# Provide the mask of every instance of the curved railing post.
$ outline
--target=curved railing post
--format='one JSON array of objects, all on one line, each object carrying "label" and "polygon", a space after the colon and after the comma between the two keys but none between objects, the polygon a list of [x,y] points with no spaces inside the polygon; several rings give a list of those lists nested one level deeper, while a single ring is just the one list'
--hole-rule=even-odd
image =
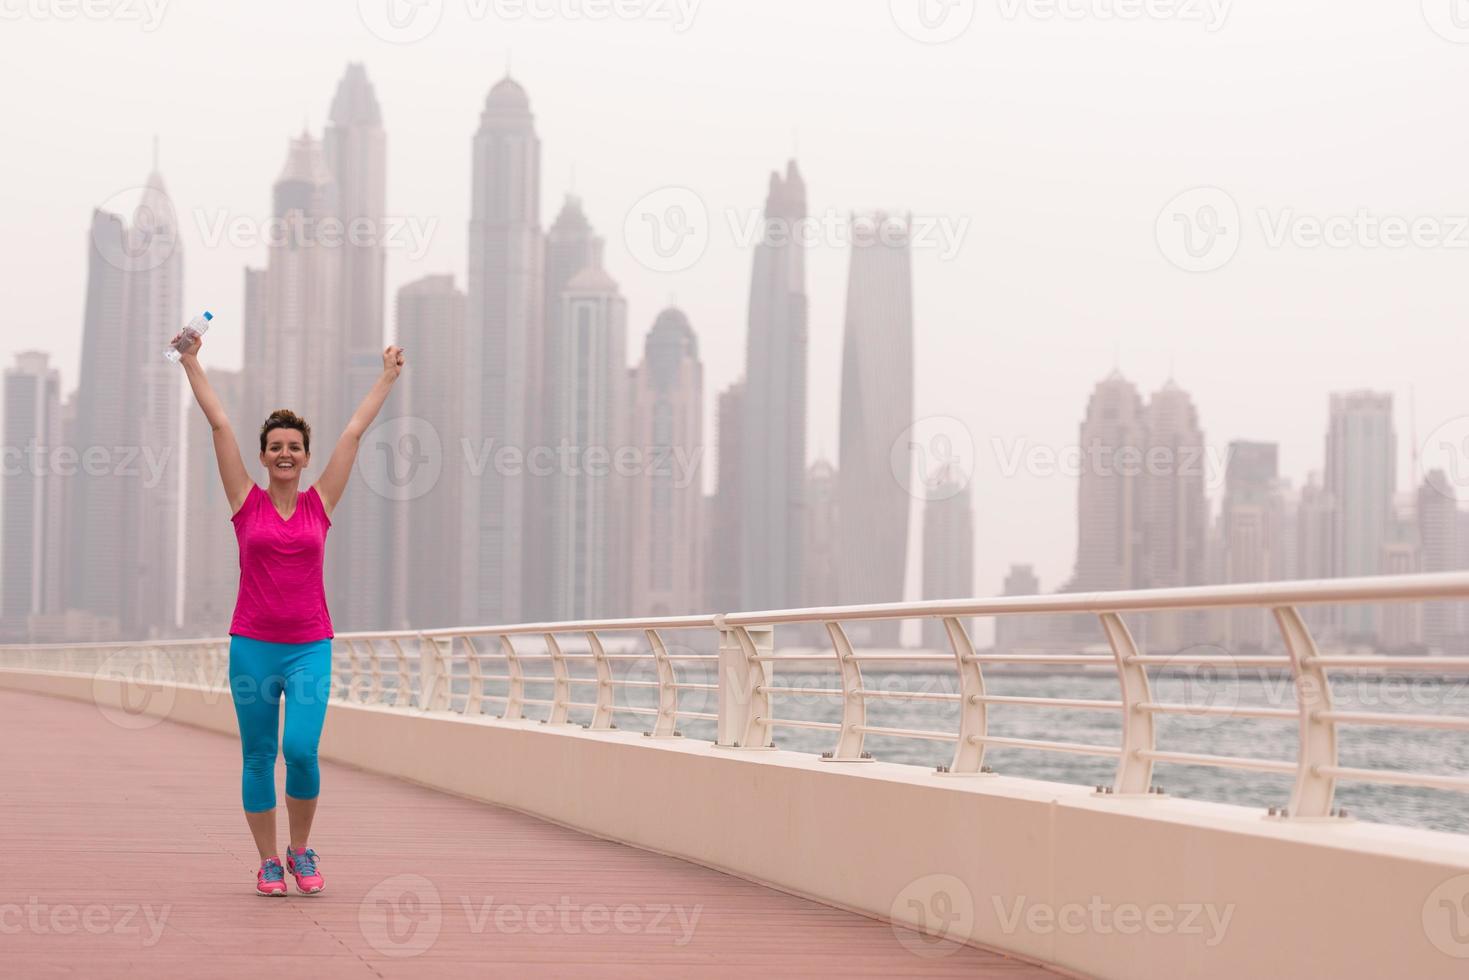
[{"label": "curved railing post", "polygon": [[430,638],[420,634],[418,638],[420,666],[420,707],[427,711],[447,711],[451,704],[451,687],[452,673],[451,664],[447,662],[436,638]]},{"label": "curved railing post", "polygon": [[355,642],[351,639],[344,640],[346,646],[348,667],[346,679],[342,682],[343,696],[347,702],[360,702],[361,698],[358,689],[363,673],[359,661],[359,654]]},{"label": "curved railing post", "polygon": [[[369,637],[365,642],[370,655],[370,680],[369,687],[364,700],[372,704],[381,704],[384,690],[381,656],[374,640]],[[401,650],[394,639],[394,646],[401,654]]]},{"label": "curved railing post", "polygon": [[588,630],[586,634],[593,659],[597,680],[595,703],[592,720],[588,727],[593,730],[605,730],[613,728],[613,689],[610,669],[604,648],[595,630]]},{"label": "curved railing post", "polygon": [[773,727],[770,723],[770,699],[767,690],[773,673],[770,661],[757,659],[773,653],[773,629],[769,627],[726,627],[722,615],[715,618],[720,634],[718,669],[718,685],[719,701],[716,745],[735,748],[770,747]]},{"label": "curved railing post", "polygon": [[408,658],[400,643],[395,643],[397,676],[395,697],[393,703],[395,707],[411,708],[414,703],[413,687]]},{"label": "curved railing post", "polygon": [[524,678],[522,666],[509,636],[500,634],[499,641],[507,663],[508,681],[505,707],[501,716],[501,720],[519,720],[523,718],[524,700]]},{"label": "curved railing post", "polygon": [[866,718],[866,700],[862,693],[862,677],[859,664],[843,627],[839,621],[829,621],[825,624],[831,640],[838,664],[842,686],[842,719],[837,742],[831,753],[823,753],[822,758],[826,761],[869,761],[863,758]]},{"label": "curved railing post", "polygon": [[674,670],[663,641],[655,629],[646,629],[645,634],[654,657],[658,686],[658,712],[650,736],[655,737],[675,737],[678,720],[678,692]]},{"label": "curved railing post", "polygon": [[[478,648],[472,636],[458,637],[466,648],[466,659],[469,689],[467,693],[464,714],[469,715],[478,715],[482,713],[483,691],[483,680]],[[452,647],[455,638],[451,637],[449,641]]]},{"label": "curved railing post", "polygon": [[1112,790],[1117,794],[1149,794],[1152,785],[1153,761],[1146,753],[1156,749],[1156,732],[1153,712],[1139,707],[1151,701],[1150,685],[1145,666],[1133,660],[1139,654],[1135,641],[1119,614],[1109,612],[1100,615],[1101,624],[1113,653],[1119,680],[1123,707],[1122,726],[1122,748]]},{"label": "curved railing post", "polygon": [[975,653],[971,639],[957,617],[944,617],[943,623],[956,660],[960,685],[960,709],[958,739],[949,769],[950,773],[982,773],[986,745],[982,740],[987,734],[987,709],[984,680],[980,664],[974,658]]},{"label": "curved railing post", "polygon": [[1329,680],[1324,669],[1319,666],[1317,648],[1308,628],[1294,606],[1280,606],[1272,609],[1290,659],[1297,705],[1300,715],[1297,777],[1287,813],[1290,817],[1327,817],[1331,815],[1336,779],[1320,770],[1338,765],[1337,724],[1327,716],[1333,706]]},{"label": "curved railing post", "polygon": [[553,690],[551,710],[547,721],[551,724],[565,723],[568,719],[570,695],[570,687],[568,675],[561,648],[553,633],[544,633],[545,644],[551,659],[553,679]]}]

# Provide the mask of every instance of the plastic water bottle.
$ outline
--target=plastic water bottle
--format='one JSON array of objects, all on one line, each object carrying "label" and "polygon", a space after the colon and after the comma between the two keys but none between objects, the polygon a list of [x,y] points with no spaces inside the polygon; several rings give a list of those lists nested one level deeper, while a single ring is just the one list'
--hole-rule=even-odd
[{"label": "plastic water bottle", "polygon": [[[211,312],[206,311],[195,317],[182,329],[178,343],[186,343],[192,338],[200,337],[209,329],[213,316]],[[178,362],[182,355],[180,349],[174,344],[170,344],[164,351],[165,358],[171,362]]]}]

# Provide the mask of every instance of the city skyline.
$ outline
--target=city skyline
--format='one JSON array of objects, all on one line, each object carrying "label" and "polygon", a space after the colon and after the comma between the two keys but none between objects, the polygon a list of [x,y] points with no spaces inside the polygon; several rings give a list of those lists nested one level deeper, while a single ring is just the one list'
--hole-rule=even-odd
[{"label": "city skyline", "polygon": [[[1230,437],[1279,441],[1281,473],[1299,485],[1317,462],[1327,391],[1369,388],[1394,392],[1404,446],[1415,396],[1418,442],[1464,412],[1451,360],[1440,356],[1461,324],[1455,251],[1275,244],[1266,235],[1282,222],[1355,214],[1451,216],[1462,209],[1453,165],[1469,137],[1436,124],[1452,112],[1461,52],[1430,31],[1417,10],[1355,9],[1334,12],[1325,71],[1283,82],[1253,53],[1319,42],[1322,20],[1297,9],[1232,22],[1208,36],[1186,25],[1005,22],[985,8],[964,37],[936,46],[903,35],[882,3],[841,19],[755,0],[735,8],[707,5],[685,33],[654,23],[462,22],[462,9],[417,45],[391,45],[371,34],[352,8],[291,10],[292,32],[267,32],[254,12],[221,9],[206,20],[180,7],[150,36],[120,24],[15,22],[12,66],[34,95],[0,107],[0,117],[19,142],[0,192],[18,234],[0,245],[10,276],[0,353],[45,345],[69,385],[77,376],[83,271],[70,260],[90,209],[142,184],[159,133],[160,166],[181,209],[186,256],[185,309],[213,309],[221,319],[208,354],[224,369],[241,367],[241,265],[259,266],[265,246],[246,232],[268,217],[267,183],[304,118],[315,136],[346,63],[366,64],[390,135],[389,214],[426,232],[387,251],[387,292],[425,275],[451,273],[464,289],[470,174],[465,150],[485,95],[514,47],[513,73],[534,96],[544,150],[542,212],[549,219],[568,189],[587,200],[586,214],[608,242],[605,266],[628,298],[630,322],[646,324],[674,298],[698,327],[707,368],[705,413],[743,370],[742,289],[748,270],[747,229],[768,169],[795,155],[812,188],[811,213],[840,222],[851,211],[887,206],[970,224],[959,250],[915,249],[917,415],[960,418],[976,436],[989,475],[1014,443],[1060,447],[1074,442],[1074,398],[1116,363],[1147,392],[1173,374],[1192,392],[1221,451]],[[1072,528],[1036,534],[1071,504],[1065,481],[1023,475],[993,483],[981,506],[1011,517],[981,526],[978,582],[1000,580],[1008,557],[1038,542],[1037,571],[1050,583],[1070,573]],[[823,239],[807,255],[811,304],[808,459],[836,456],[846,247]],[[1197,186],[1221,187],[1235,199],[1247,229],[1233,262],[1207,274],[1183,272],[1159,252],[1154,219],[1173,196]],[[668,186],[689,186],[707,205],[714,227],[705,254],[688,270],[664,274],[642,266],[627,244],[624,222],[642,196]],[[1388,50],[1395,68],[1386,84],[1346,69]],[[1076,60],[1136,65],[1075,87]],[[291,71],[260,73],[261,49]],[[639,66],[639,54],[656,58],[664,85]],[[1410,458],[1400,453],[1398,486],[1410,485]],[[992,91],[1006,78],[1005,99],[954,97]],[[754,71],[741,51],[769,52]],[[1148,82],[1162,73],[1181,81],[1165,89]],[[1213,86],[1222,71],[1234,80],[1229,93]]]},{"label": "city skyline", "polygon": [[[279,218],[284,202],[300,201],[309,208],[320,206],[323,214],[335,208],[345,215],[351,214],[340,203],[340,186],[344,183],[332,169],[344,170],[345,153],[340,149],[344,139],[340,133],[348,121],[367,122],[370,128],[377,125],[376,105],[372,97],[372,88],[359,64],[348,65],[347,74],[340,83],[337,96],[333,101],[333,116],[342,115],[319,140],[306,130],[291,140],[286,163],[277,180],[274,211]],[[267,383],[287,384],[281,394],[289,395],[291,382],[289,371],[293,363],[328,363],[332,358],[321,356],[320,344],[334,344],[343,351],[348,348],[347,335],[349,324],[361,324],[342,315],[339,311],[353,300],[345,290],[340,296],[331,295],[330,290],[321,290],[311,294],[313,302],[320,304],[315,315],[298,321],[298,325],[287,330],[286,334],[295,336],[295,347],[282,347],[276,356],[287,362],[287,375]],[[346,265],[355,253],[350,247],[334,255],[331,249],[318,246],[284,252],[277,246],[271,246],[266,253],[266,266],[264,270],[247,272],[245,316],[247,338],[268,336],[270,331],[260,333],[261,323],[274,323],[281,316],[272,309],[288,310],[296,307],[282,298],[272,298],[271,288],[270,265],[279,254],[281,262],[314,262],[339,268]],[[767,216],[791,222],[798,222],[806,217],[807,207],[804,185],[793,161],[787,165],[784,181],[778,176],[772,181],[771,200],[767,201]],[[537,158],[523,169],[524,184],[518,188],[511,188],[512,201],[516,201],[532,219],[520,223],[525,230],[516,234],[539,233],[538,202],[541,196],[538,156],[539,142],[532,127],[529,141],[525,144]],[[519,267],[529,270],[523,286],[517,287],[518,293],[506,302],[524,312],[518,317],[525,322],[527,334],[531,324],[541,325],[542,305],[548,301],[539,288],[540,259],[539,255],[521,262]],[[339,380],[334,372],[327,371],[318,385],[310,385],[300,390],[314,392],[316,397],[326,399],[313,411],[309,405],[306,411],[325,425],[327,438],[332,438],[331,433],[350,408],[352,396],[344,391],[340,397],[332,397],[329,388]],[[487,115],[496,103],[497,92],[500,96],[499,108],[510,110],[511,116],[523,112],[528,120],[530,111],[524,88],[516,81],[505,79],[491,87],[486,109]],[[788,384],[794,385],[789,400],[793,408],[792,418],[804,418],[812,403],[804,394],[804,363],[796,366],[794,357],[782,359],[793,367]],[[761,249],[771,249],[767,244],[757,244],[755,248],[756,275],[751,285],[752,300],[765,288],[762,284],[770,273],[759,271],[765,267],[779,269],[787,265],[784,259],[773,263],[760,259]],[[798,327],[790,334],[794,338],[806,321],[805,291],[804,276],[798,274],[795,288],[790,294],[800,296],[800,302],[791,308],[799,311],[799,318],[790,321]],[[505,554],[504,581],[515,579],[511,569],[517,565],[530,569],[529,556],[517,562],[514,555],[505,553],[503,549],[489,549],[495,554]],[[809,428],[804,424],[766,424],[766,429],[799,436]],[[532,351],[529,336],[523,336],[517,341],[512,338],[506,343],[518,343],[523,347],[527,365],[536,363],[533,358],[546,356]],[[787,477],[784,482],[766,481],[767,486],[799,487],[797,493],[804,492],[805,476],[803,470],[799,477]],[[483,278],[495,288],[504,288],[506,282],[505,269],[499,269],[494,273]],[[909,565],[903,577],[905,591],[911,594],[915,588],[915,577],[912,572],[912,549],[910,549]],[[785,467],[793,472],[797,469],[794,460],[811,459],[814,454],[802,451],[793,444],[791,451],[793,462]],[[1394,452],[1378,452],[1377,457],[1381,466],[1392,467],[1401,454]],[[803,540],[797,523],[792,523],[793,532],[777,536],[788,545]],[[1345,537],[1339,528],[1328,535],[1328,545],[1333,555],[1340,552],[1342,546],[1331,543]],[[324,331],[312,331],[304,328],[305,324],[316,320],[336,326]],[[783,192],[786,185],[798,188],[798,194],[789,201],[778,199],[777,191]],[[1205,486],[1205,499],[1211,508],[1218,494],[1217,486]],[[796,259],[803,260],[806,252],[787,246],[775,246]],[[981,560],[999,560],[995,550],[979,548],[977,552]],[[341,272],[307,274],[306,279],[314,278],[324,281],[336,278]],[[144,540],[159,541],[164,551],[168,546],[162,535],[169,533],[166,529],[158,534],[146,535]],[[803,578],[798,566],[793,566],[785,577],[792,582],[801,582]],[[752,326],[764,316],[752,301],[749,311]],[[745,411],[748,417],[751,404],[772,405],[771,398],[747,401]],[[528,388],[525,402],[527,415],[537,395]],[[348,168],[347,172],[356,169],[381,174],[382,167]],[[396,594],[391,587],[381,590],[367,590],[390,597]],[[809,359],[809,351],[797,341],[802,361]],[[184,249],[178,248],[171,255],[171,259],[181,262]],[[257,346],[255,353],[256,360],[270,360]],[[515,529],[515,521],[507,516],[503,526],[508,529]],[[249,402],[263,402],[271,399],[257,393]],[[529,374],[518,381],[526,385],[532,384],[534,375]],[[1158,564],[1158,556],[1151,554],[1146,558],[1150,566]],[[155,366],[144,364],[145,375],[155,374]],[[139,322],[150,316],[156,318],[156,313],[137,313]],[[741,606],[779,604],[741,601]],[[93,233],[94,240],[101,234],[105,240],[108,232],[104,229]],[[1380,543],[1384,532],[1373,532],[1373,540]],[[1345,566],[1333,559],[1328,564],[1333,569]],[[1324,468],[1329,478],[1332,471],[1329,458]],[[357,276],[356,281],[373,281],[371,276]],[[770,375],[768,370],[749,372],[759,376]],[[148,213],[162,213],[166,208],[154,207]],[[513,95],[512,104],[503,101],[506,94]],[[369,608],[382,608],[382,603],[369,603]],[[477,553],[480,558],[487,552],[483,545]],[[1188,557],[1188,561],[1197,564],[1197,554]],[[623,368],[631,368],[624,355],[622,361]],[[971,435],[982,437],[982,431],[971,431]],[[339,147],[334,153],[327,153],[330,146]],[[385,562],[370,563],[377,567],[385,567]],[[401,614],[390,613],[388,619],[398,618]],[[1388,481],[1389,485],[1397,482],[1394,474]],[[262,378],[246,383],[260,385]],[[775,294],[787,287],[776,285]],[[298,351],[297,356],[286,356],[289,351]],[[750,495],[745,494],[745,503],[749,507]],[[759,415],[746,418],[747,425]],[[494,481],[490,480],[480,485],[482,489]],[[162,192],[160,183],[152,192]],[[776,202],[775,210],[770,211],[771,201]],[[843,471],[838,457],[838,475]],[[977,457],[985,453],[981,444]],[[600,259],[601,247],[598,239],[597,250]],[[507,618],[524,619],[524,614]],[[141,296],[148,290],[134,290]],[[803,394],[798,397],[793,393],[799,389]],[[517,513],[513,506],[506,514]],[[528,431],[522,435],[522,441],[530,435]],[[176,242],[179,237],[175,231],[172,236]],[[382,146],[380,138],[376,143],[379,150]],[[706,481],[712,478],[712,474],[705,474]],[[335,164],[327,164],[328,158],[334,160]],[[174,201],[174,211],[181,206]],[[174,295],[183,291],[175,287]],[[360,95],[364,87],[367,97]],[[342,276],[344,282],[353,277]],[[473,363],[473,359],[466,359],[466,364]],[[1144,517],[1137,517],[1139,521],[1145,523]],[[380,214],[380,209],[368,208]],[[798,503],[796,513],[802,512]],[[746,521],[747,533],[751,523]],[[506,363],[517,359],[511,356]],[[358,291],[365,287],[353,286]],[[983,517],[978,523],[983,528]],[[367,179],[368,184],[378,183]],[[338,568],[345,563],[338,561]],[[313,350],[317,356],[309,356]],[[1184,574],[1180,580],[1190,577]],[[1026,555],[1015,557],[1032,558]]]}]

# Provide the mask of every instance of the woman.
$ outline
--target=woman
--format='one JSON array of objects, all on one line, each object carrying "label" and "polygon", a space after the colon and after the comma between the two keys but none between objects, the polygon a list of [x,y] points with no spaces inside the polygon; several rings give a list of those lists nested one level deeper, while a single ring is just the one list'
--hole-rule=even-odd
[{"label": "woman", "polygon": [[[316,894],[325,887],[315,851],[307,845],[319,793],[317,752],[330,686],[332,628],[323,590],[324,545],[331,513],[346,488],[362,436],[377,416],[404,364],[403,348],[388,346],[383,353],[383,372],[355,411],[318,482],[304,493],[298,492],[301,475],[310,460],[310,426],[288,410],[273,411],[260,430],[260,463],[266,468],[268,489],[262,490],[248,475],[229,421],[197,358],[203,338],[191,337],[180,346],[182,364],[199,405],[211,425],[216,459],[232,513],[240,555],[239,593],[230,629],[229,679],[241,737],[243,761],[242,794],[245,813],[261,859],[256,889],[263,896],[285,895],[285,869],[291,872],[301,893]],[[286,761],[286,800],[291,837],[284,870],[276,853],[275,773],[280,700],[286,700],[283,753]]]}]

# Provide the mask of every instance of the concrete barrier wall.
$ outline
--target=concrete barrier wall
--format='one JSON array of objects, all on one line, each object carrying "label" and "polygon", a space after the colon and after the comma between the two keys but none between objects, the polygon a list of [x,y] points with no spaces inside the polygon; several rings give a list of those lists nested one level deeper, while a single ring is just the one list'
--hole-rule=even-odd
[{"label": "concrete barrier wall", "polygon": [[[1469,977],[1469,837],[1360,823],[1283,823],[1252,809],[1163,798],[1098,798],[1085,788],[1000,776],[944,777],[915,767],[878,763],[832,763],[790,752],[716,748],[708,743],[538,724],[336,703],[330,707],[321,748],[322,757],[536,815],[602,837],[688,860],[839,907],[1004,951],[1084,975],[1113,978],[1247,978]],[[181,687],[123,699],[117,681],[0,670],[0,686],[96,702],[105,712],[131,711],[235,734],[233,709],[227,692]],[[910,940],[916,956],[942,955],[943,946]]]}]

